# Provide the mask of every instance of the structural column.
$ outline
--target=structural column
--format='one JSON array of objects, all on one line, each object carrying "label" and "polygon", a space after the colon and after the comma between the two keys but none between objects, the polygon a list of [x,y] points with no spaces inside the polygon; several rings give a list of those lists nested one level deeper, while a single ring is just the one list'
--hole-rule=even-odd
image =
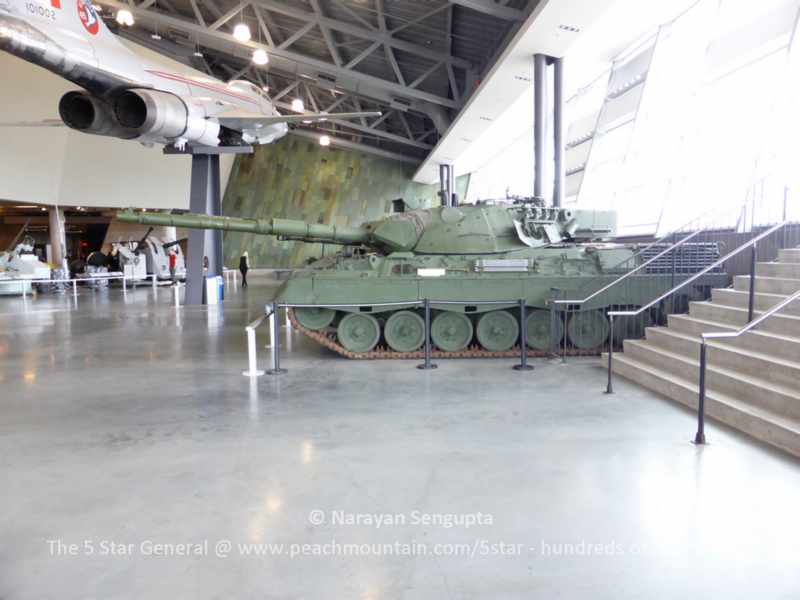
[{"label": "structural column", "polygon": [[546,130],[546,78],[547,56],[543,54],[534,54],[534,61],[534,178],[534,197],[543,198],[545,142]]},{"label": "structural column", "polygon": [[[189,305],[205,304],[204,258],[208,258],[208,277],[222,275],[222,232],[218,230],[199,230],[191,229],[189,235],[187,265],[187,284],[185,298],[185,303]],[[219,154],[193,154],[192,159],[190,197],[190,212],[217,216],[221,216],[221,201],[219,159]]]},{"label": "structural column", "polygon": [[62,268],[65,256],[66,245],[63,209],[54,206],[49,208],[49,233],[51,252],[50,261]]},{"label": "structural column", "polygon": [[565,104],[564,91],[564,58],[553,58],[554,80],[554,158],[554,174],[553,207],[562,207],[565,194],[565,153],[564,130],[564,108]]}]

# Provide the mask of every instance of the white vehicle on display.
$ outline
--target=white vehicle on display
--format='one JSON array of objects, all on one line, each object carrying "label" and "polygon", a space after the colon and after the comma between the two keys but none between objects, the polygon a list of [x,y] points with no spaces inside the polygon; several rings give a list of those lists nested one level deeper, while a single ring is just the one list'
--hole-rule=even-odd
[{"label": "white vehicle on display", "polygon": [[68,127],[85,133],[134,140],[147,144],[173,145],[181,150],[187,145],[198,147],[239,146],[271,143],[287,134],[289,123],[309,122],[379,116],[380,112],[280,115],[268,97],[258,87],[247,81],[224,82],[187,67],[166,68],[161,64],[148,64],[122,43],[106,26],[89,0],[0,0],[0,49],[57,74],[82,88],[65,94],[59,102],[59,115]]},{"label": "white vehicle on display", "polygon": [[186,269],[184,256],[180,245],[178,241],[164,242],[154,236],[149,236],[145,239],[144,246],[144,252],[146,257],[147,273],[149,277],[155,274],[158,280],[172,280],[172,275],[169,266],[170,254],[175,254],[175,278],[179,280],[186,280]]},{"label": "white vehicle on display", "polygon": [[27,238],[17,245],[13,251],[0,254],[0,295],[13,295],[31,292],[32,285],[31,281],[18,281],[22,280],[43,280],[50,279],[51,273],[50,266],[40,261],[34,252],[34,243],[31,238]]},{"label": "white vehicle on display", "polygon": [[140,242],[117,242],[112,245],[112,255],[116,257],[119,263],[120,269],[128,280],[143,280],[148,277],[147,264],[147,260],[144,252],[139,251]]}]

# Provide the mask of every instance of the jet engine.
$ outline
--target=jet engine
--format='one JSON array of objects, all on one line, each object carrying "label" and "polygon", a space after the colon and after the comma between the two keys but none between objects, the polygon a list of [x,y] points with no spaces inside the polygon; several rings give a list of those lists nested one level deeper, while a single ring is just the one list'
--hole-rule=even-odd
[{"label": "jet engine", "polygon": [[135,130],[126,129],[119,124],[115,118],[111,107],[103,100],[82,91],[70,91],[63,96],[59,103],[59,113],[64,123],[69,127],[85,133],[129,139],[136,138],[138,134]]},{"label": "jet engine", "polygon": [[145,140],[173,142],[179,146],[187,142],[209,146],[219,145],[220,125],[206,119],[205,111],[201,107],[184,100],[172,93],[146,89],[131,89],[119,93],[114,100],[114,114],[120,125],[135,131],[137,136]]}]

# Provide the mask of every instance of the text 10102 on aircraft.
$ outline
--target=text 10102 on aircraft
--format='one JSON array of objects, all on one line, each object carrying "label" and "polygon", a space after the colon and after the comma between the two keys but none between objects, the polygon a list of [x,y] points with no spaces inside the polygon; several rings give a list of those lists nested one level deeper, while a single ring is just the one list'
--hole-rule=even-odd
[{"label": "text 10102 on aircraft", "polygon": [[287,134],[289,123],[380,116],[380,112],[280,115],[270,100],[258,87],[247,81],[236,81],[225,83],[188,68],[166,68],[163,64],[147,63],[119,40],[106,26],[89,0],[0,0],[0,49],[46,69],[83,88],[66,93],[59,102],[59,114],[67,126],[85,133],[135,140],[147,144],[173,145],[180,149],[186,146],[234,146],[271,143]]}]

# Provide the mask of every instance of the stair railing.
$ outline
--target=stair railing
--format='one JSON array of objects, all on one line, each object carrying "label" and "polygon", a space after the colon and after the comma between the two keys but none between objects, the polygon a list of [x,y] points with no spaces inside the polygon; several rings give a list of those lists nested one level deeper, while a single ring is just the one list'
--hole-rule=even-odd
[{"label": "stair railing", "polygon": [[757,249],[759,242],[780,230],[790,223],[790,221],[784,221],[771,227],[754,238],[749,240],[712,264],[708,266],[653,300],[635,310],[627,311],[609,311],[608,316],[610,328],[610,337],[608,357],[608,376],[606,393],[613,394],[614,323],[614,318],[623,318],[639,316],[645,311],[669,298],[678,291],[710,272],[722,266],[725,262],[747,250],[751,249],[750,272],[750,288],[748,302],[748,322],[752,322],[753,318],[755,294],[755,275],[757,259]]},{"label": "stair railing", "polygon": [[[637,275],[648,274],[647,269],[665,257],[672,255],[671,272],[671,279],[668,283],[670,288],[675,287],[679,268],[679,250],[701,236],[711,239],[714,233],[727,230],[733,231],[738,229],[741,224],[741,216],[749,203],[749,199],[739,205],[732,207],[717,207],[707,211],[689,221],[685,224],[662,236],[606,270],[612,272],[616,271],[627,265],[632,265],[650,250],[671,239],[667,247],[624,273],[606,285],[579,299],[562,299],[554,298],[550,300],[551,323],[556,323],[556,311],[573,314],[580,312],[589,302],[627,282]],[[689,245],[688,250],[683,250],[680,254],[680,267],[686,268],[686,264],[701,259],[701,252]],[[565,332],[561,349],[562,361],[566,362],[567,350],[567,336]],[[557,339],[551,342],[551,349],[555,354],[557,350]],[[564,325],[569,321],[569,314],[565,314]],[[589,285],[585,285],[577,291],[581,293]],[[701,240],[697,247],[705,245]]]},{"label": "stair railing", "polygon": [[[695,437],[695,444],[701,445],[706,444],[705,429],[706,374],[707,368],[707,341],[715,339],[730,339],[737,338],[754,329],[790,304],[800,299],[800,290],[764,313],[756,319],[751,321],[742,328],[733,332],[710,332],[701,334],[698,411],[697,431]],[[751,289],[754,284],[751,280]]]}]

